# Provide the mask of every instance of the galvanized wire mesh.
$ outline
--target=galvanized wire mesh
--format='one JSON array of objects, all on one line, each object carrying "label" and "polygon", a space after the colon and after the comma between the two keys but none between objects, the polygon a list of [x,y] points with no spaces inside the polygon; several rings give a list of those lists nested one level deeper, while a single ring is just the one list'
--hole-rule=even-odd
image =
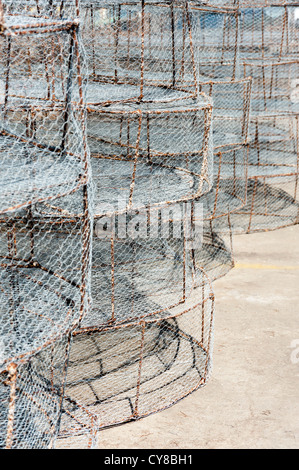
[{"label": "galvanized wire mesh", "polygon": [[[297,87],[298,63],[298,32],[295,2],[271,2],[271,6],[264,2],[238,2],[234,5],[224,2],[207,2],[210,6],[196,6],[196,2],[191,3],[201,20],[196,22],[198,37],[205,38],[207,45],[211,40],[213,28],[211,18],[220,16],[222,10],[228,19],[222,23],[218,20],[220,26],[216,29],[223,38],[222,45],[219,40],[218,50],[229,55],[228,59],[233,64],[233,68],[222,68],[226,72],[233,70],[237,71],[231,81],[251,78],[251,88],[250,117],[247,122],[247,140],[242,141],[248,144],[248,171],[247,202],[244,208],[231,215],[231,224],[221,224],[226,219],[214,220],[213,227],[220,232],[226,232],[230,230],[240,233],[275,229],[298,222],[298,198],[297,193],[298,167],[298,140],[297,117],[299,109]],[[216,118],[213,124],[214,132],[214,141],[217,146],[217,134],[223,141],[222,134],[227,132],[221,120],[218,128]],[[230,34],[224,31],[224,25],[231,31],[235,31],[236,49],[232,48],[229,42]],[[214,112],[217,116],[217,105],[222,95],[215,93]],[[218,70],[210,68],[210,75]],[[219,59],[218,69],[222,70]],[[236,103],[231,103],[232,111]],[[210,25],[205,27],[210,18]],[[224,47],[227,39],[228,48]]]},{"label": "galvanized wire mesh", "polygon": [[[77,19],[54,17],[40,11],[40,5],[23,2],[11,2],[4,5],[0,1],[1,87],[0,134],[1,191],[0,214],[0,294],[1,304],[0,327],[0,364],[1,390],[0,446],[8,448],[45,448],[53,446],[59,427],[71,331],[78,325],[90,306],[90,263],[92,224],[89,155],[86,143],[82,57]],[[67,212],[67,206],[71,200],[75,201],[72,212]]]},{"label": "galvanized wire mesh", "polygon": [[96,448],[99,424],[97,416],[92,414],[84,407],[73,400],[64,400],[63,405],[59,433],[55,441],[54,446],[55,449],[64,449],[81,448],[91,449]]},{"label": "galvanized wire mesh", "polygon": [[7,365],[7,368],[1,371],[0,376],[0,448],[13,449],[49,448],[53,447],[59,428],[69,349],[70,337],[66,334],[35,355],[18,363],[13,362]]},{"label": "galvanized wire mesh", "polygon": [[247,197],[246,205],[240,210],[231,215],[232,231],[243,233],[247,232],[269,230],[299,223],[298,177],[299,162],[298,143],[298,115],[277,114],[272,116],[252,118],[252,129],[256,129],[249,146],[248,157],[248,174]]},{"label": "galvanized wire mesh", "polygon": [[[106,2],[83,2],[80,16],[83,20],[82,35],[89,66],[89,77],[87,97],[87,114],[88,141],[91,151],[94,180],[99,189],[95,199],[97,205],[111,205],[107,212],[116,212],[119,199],[125,200],[124,209],[134,209],[146,206],[189,199],[209,191],[212,183],[211,108],[210,100],[203,94],[199,93],[196,76],[189,7],[187,2],[143,2],[128,3]],[[101,214],[96,207],[94,212]]]},{"label": "galvanized wire mesh", "polygon": [[148,318],[138,323],[127,323],[117,326],[106,327],[102,329],[92,327],[76,331],[71,351],[66,389],[66,402],[74,400],[84,404],[88,411],[99,416],[102,427],[140,418],[147,415],[164,409],[206,383],[211,365],[213,309],[213,296],[210,284],[200,278],[206,274],[198,271],[200,286],[183,305],[179,305],[168,311],[163,318]]},{"label": "galvanized wire mesh", "polygon": [[[139,418],[164,409],[205,384],[211,371],[214,301],[210,279],[217,279],[233,267],[232,232],[267,230],[298,222],[298,101],[297,97],[298,41],[294,1],[268,5],[266,1],[127,0],[78,1],[10,0],[5,3],[0,22],[1,66],[0,79],[1,128],[0,137],[1,180],[0,231],[2,318],[0,322],[3,400],[0,417],[1,447],[70,447],[73,435],[81,435],[87,447],[95,446],[97,429]],[[74,334],[68,360],[69,333]],[[87,62],[87,83],[81,71]],[[68,371],[62,408],[64,376]],[[230,236],[228,244],[221,237],[227,232]]]},{"label": "galvanized wire mesh", "polygon": [[299,162],[298,143],[298,121],[299,103],[297,90],[298,62],[298,28],[296,24],[296,7],[281,4],[280,6],[275,6],[244,8],[240,10],[240,59],[244,76],[250,75],[252,80],[251,118],[249,128],[250,140],[248,158],[248,186],[246,207],[232,216],[233,231],[246,232],[270,230],[298,223],[298,198],[297,191]]},{"label": "galvanized wire mesh", "polygon": [[[77,21],[51,20],[43,17],[27,16],[5,11],[1,31],[2,50],[4,90],[1,112],[1,217],[0,221],[1,243],[1,317],[0,326],[2,341],[1,366],[38,349],[50,340],[73,327],[83,317],[88,305],[88,274],[92,224],[91,219],[89,186],[90,182],[89,159],[84,130],[83,90],[81,71]],[[76,211],[69,215],[63,209],[63,198],[76,200]],[[75,92],[78,100],[75,106],[71,103]],[[55,205],[59,198],[60,211]]]}]

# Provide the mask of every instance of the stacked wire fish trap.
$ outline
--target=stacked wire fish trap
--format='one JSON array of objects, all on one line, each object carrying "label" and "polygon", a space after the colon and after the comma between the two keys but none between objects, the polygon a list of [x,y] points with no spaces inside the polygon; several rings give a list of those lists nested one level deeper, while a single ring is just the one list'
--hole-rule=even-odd
[{"label": "stacked wire fish trap", "polygon": [[75,332],[70,357],[64,402],[81,404],[98,417],[101,427],[136,419],[166,408],[206,383],[211,364],[213,314],[214,297],[209,279],[203,269],[196,264],[195,218],[200,219],[190,202],[211,190],[213,175],[212,118],[211,100],[198,88],[192,39],[190,12],[188,2],[130,2],[109,1],[105,2],[82,2],[81,7],[82,35],[88,60],[87,133],[95,191],[94,202],[95,228],[94,232],[91,281],[93,303],[79,330]]},{"label": "stacked wire fish trap", "polygon": [[232,233],[278,228],[298,222],[299,116],[297,89],[299,29],[296,22],[294,1],[272,6],[263,1],[197,0],[10,0],[0,3],[1,74],[0,79],[1,122],[0,135],[1,182],[0,215],[1,277],[0,294],[0,447],[59,447],[82,446],[84,436],[87,448],[96,443],[96,430],[140,418],[168,407],[207,383],[212,361],[214,298],[211,282],[233,268]]},{"label": "stacked wire fish trap", "polygon": [[[1,64],[0,171],[1,188],[0,211],[0,253],[1,263],[0,310],[0,447],[13,448],[38,448],[53,447],[59,429],[71,334],[87,312],[90,295],[89,281],[91,233],[92,227],[89,187],[89,164],[84,129],[83,93],[77,20],[44,14],[23,2],[0,3],[1,21],[0,41],[1,45]],[[68,207],[71,200],[75,200],[75,211],[69,212]],[[73,103],[75,89],[77,104]]]},{"label": "stacked wire fish trap", "polygon": [[240,211],[235,212],[231,219],[233,233],[248,233],[275,229],[298,223],[298,171],[299,167],[298,140],[298,114],[299,110],[298,85],[299,62],[298,55],[298,37],[299,33],[296,2],[271,2],[271,6],[265,2],[240,2],[239,31],[239,53],[240,77],[252,76],[252,89],[251,112],[249,131],[247,203]]},{"label": "stacked wire fish trap", "polygon": [[[200,2],[192,1],[190,5],[192,14],[192,29],[195,54],[196,70],[199,89],[211,97],[213,104],[213,141],[214,163],[214,183],[211,190],[200,198],[203,205],[204,235],[204,240],[209,239],[210,243],[207,257],[203,250],[200,260],[206,267],[213,281],[226,273],[234,266],[232,244],[231,217],[234,212],[238,211],[245,205],[247,188],[247,168],[248,134],[252,80],[249,75],[241,76],[239,60],[239,24],[240,12],[236,5],[223,5],[219,4],[206,5]],[[230,234],[229,247],[223,238],[226,234]]]}]

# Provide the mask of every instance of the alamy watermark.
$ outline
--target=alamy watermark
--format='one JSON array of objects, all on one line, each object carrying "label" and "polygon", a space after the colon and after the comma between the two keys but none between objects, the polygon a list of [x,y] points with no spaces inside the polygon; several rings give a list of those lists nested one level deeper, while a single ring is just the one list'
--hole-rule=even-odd
[{"label": "alamy watermark", "polygon": [[158,207],[154,205],[145,205],[135,203],[134,205],[137,209],[126,211],[127,202],[124,198],[119,198],[116,207],[109,203],[102,203],[96,207],[96,211],[95,236],[103,239],[115,238],[122,239],[130,239],[134,240],[139,239],[159,238],[164,239],[170,238],[183,239],[187,249],[197,248],[201,246],[203,235],[203,207],[202,203],[194,201],[190,201],[175,203],[166,203]]},{"label": "alamy watermark", "polygon": [[290,359],[292,364],[299,364],[299,339],[295,339],[291,341],[290,347],[292,350],[290,355]]}]

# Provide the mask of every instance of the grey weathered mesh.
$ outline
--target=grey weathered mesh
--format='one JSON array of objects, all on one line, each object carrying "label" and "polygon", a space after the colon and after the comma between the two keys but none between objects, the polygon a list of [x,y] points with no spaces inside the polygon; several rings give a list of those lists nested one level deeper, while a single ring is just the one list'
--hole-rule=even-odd
[{"label": "grey weathered mesh", "polygon": [[100,425],[97,416],[93,414],[74,400],[63,400],[63,406],[61,420],[59,428],[59,432],[54,443],[54,448],[60,449],[81,448],[93,448],[97,445],[98,429]]},{"label": "grey weathered mesh", "polygon": [[[119,199],[124,201],[124,209],[135,209],[144,206],[193,198],[209,190],[212,183],[211,111],[210,99],[198,91],[193,49],[190,14],[187,2],[159,3],[144,2],[126,3],[105,1],[101,2],[83,2],[80,16],[83,22],[82,35],[89,67],[89,76],[87,98],[87,124],[88,142],[90,147],[94,180],[98,190],[95,197],[95,214],[116,211]],[[107,204],[108,209],[96,207]]]},{"label": "grey weathered mesh", "polygon": [[21,449],[53,447],[59,428],[69,348],[69,337],[65,335],[29,358],[18,363],[12,362],[6,369],[1,371],[0,377],[0,447]]},{"label": "grey weathered mesh", "polygon": [[80,404],[99,419],[99,427],[135,419],[165,408],[205,383],[210,369],[212,349],[213,295],[209,280],[200,267],[199,258],[211,260],[211,237],[205,236],[206,243],[202,245],[200,240],[189,240],[192,229],[191,205],[188,201],[206,193],[212,189],[213,171],[212,109],[210,99],[198,89],[192,40],[192,27],[188,2],[145,2],[125,3],[111,2],[83,2],[80,16],[83,20],[82,36],[88,60],[89,74],[87,97],[87,132],[95,191],[95,222],[92,263],[92,306],[75,335],[71,351],[65,399],[66,403]]},{"label": "grey weathered mesh", "polygon": [[84,404],[90,412],[99,416],[102,427],[142,417],[165,408],[206,383],[211,365],[212,344],[211,339],[213,297],[210,285],[201,277],[206,275],[200,272],[198,281],[202,284],[185,302],[169,310],[168,315],[145,318],[142,322],[126,323],[122,325],[102,328],[91,327],[76,332],[70,356],[65,401],[77,401]]},{"label": "grey weathered mesh", "polygon": [[232,225],[234,232],[246,232],[268,230],[295,224],[299,222],[298,185],[298,163],[299,115],[290,115],[282,113],[271,116],[252,117],[252,139],[249,146],[248,159],[248,173],[247,200],[246,205],[231,216]]},{"label": "grey weathered mesh", "polygon": [[[244,208],[239,209],[230,216],[230,224],[223,224],[224,219],[215,220],[212,225],[218,233],[227,231],[244,232],[273,229],[298,222],[298,130],[297,125],[299,105],[297,89],[298,61],[298,28],[296,24],[296,2],[265,2],[261,1],[243,2],[218,2],[212,1],[200,6],[192,1],[194,11],[198,10],[201,22],[194,22],[199,24],[197,36],[211,43],[213,27],[212,19],[222,16],[229,18],[222,23],[218,20],[220,26],[213,28],[220,33],[223,28],[223,39],[222,46],[218,47],[218,56],[227,54],[232,63],[232,68],[221,68],[219,59],[218,68],[208,69],[211,75],[222,70],[227,74],[231,73],[231,82],[251,78],[251,87],[250,118],[247,122],[248,166],[247,202]],[[222,133],[226,134],[229,129],[221,124],[218,129],[217,118],[213,121],[214,141],[217,146],[217,134],[222,140]],[[217,104],[221,98],[221,94],[216,94],[214,100],[214,113],[217,117]],[[232,31],[236,32],[235,49],[229,41]],[[201,47],[199,57],[203,58],[205,47]],[[215,54],[214,43],[210,50]],[[210,19],[210,28],[205,26]],[[192,43],[197,44],[194,37]]]},{"label": "grey weathered mesh", "polygon": [[[145,416],[166,408],[206,383],[211,370],[213,334],[214,297],[210,279],[217,279],[233,267],[232,232],[266,230],[298,222],[298,101],[297,97],[298,41],[294,2],[231,0],[128,0],[68,1],[58,0],[5,1],[1,33],[1,142],[3,194],[0,209],[1,288],[2,310],[1,376],[4,398],[0,417],[1,447],[71,447],[96,445],[96,430]],[[38,426],[30,426],[37,418]]]},{"label": "grey weathered mesh", "polygon": [[299,103],[297,89],[297,80],[299,63],[298,54],[298,28],[295,21],[295,7],[287,6],[287,1],[284,6],[275,6],[244,8],[240,10],[240,61],[244,76],[250,75],[252,79],[251,117],[249,129],[250,139],[248,158],[248,190],[246,206],[232,217],[232,226],[234,231],[247,232],[273,229],[297,223],[299,211],[297,185],[298,181],[298,123]]},{"label": "grey weathered mesh", "polygon": [[[77,18],[56,17],[39,12],[25,2],[0,3],[1,90],[0,123],[0,279],[0,370],[1,386],[0,447],[15,448],[45,448],[53,445],[59,426],[69,346],[69,334],[80,323],[90,306],[90,262],[92,227],[92,202],[89,157],[85,134],[84,85],[82,66],[83,60]],[[70,201],[74,202],[70,211]]]},{"label": "grey weathered mesh", "polygon": [[[1,213],[0,217],[1,247],[1,317],[0,326],[4,351],[2,356],[5,363],[38,348],[51,338],[69,329],[83,316],[88,304],[88,279],[91,217],[89,187],[90,173],[88,165],[89,160],[84,131],[83,101],[72,105],[72,91],[76,89],[76,96],[83,94],[77,31],[77,22],[55,20],[52,25],[43,19],[5,12],[1,36],[2,48],[1,56],[7,66],[2,68],[5,86],[1,111]],[[76,200],[76,211],[69,214],[64,206],[71,198]]]}]

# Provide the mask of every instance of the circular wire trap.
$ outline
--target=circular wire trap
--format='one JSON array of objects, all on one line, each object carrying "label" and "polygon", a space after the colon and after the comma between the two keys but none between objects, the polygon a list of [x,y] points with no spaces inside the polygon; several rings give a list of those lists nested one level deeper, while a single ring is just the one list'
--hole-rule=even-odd
[{"label": "circular wire trap", "polygon": [[216,79],[221,81],[226,79],[233,81],[238,77],[239,71],[238,55],[239,53],[238,34],[239,24],[239,10],[236,4],[232,3],[231,7],[227,8],[223,1],[221,7],[204,5],[209,2],[190,1],[189,6],[191,14],[191,25],[195,62],[197,69],[199,83],[212,81]]},{"label": "circular wire trap", "polygon": [[120,104],[107,107],[94,107],[88,106],[87,133],[91,156],[93,179],[96,187],[95,200],[95,216],[145,207],[147,205],[157,205],[189,199],[207,192],[211,188],[213,173],[213,157],[211,139],[211,120],[212,108],[208,99],[202,94],[199,100],[194,99],[163,103]]},{"label": "circular wire trap", "polygon": [[[111,323],[116,324],[131,321],[136,321],[149,316],[164,318],[170,308],[184,303],[193,290],[195,283],[195,276],[192,252],[188,233],[189,229],[190,218],[182,212],[183,206],[165,207],[160,209],[146,210],[136,213],[121,215],[114,219],[113,217],[96,220],[93,243],[92,269],[91,273],[92,307],[83,321],[85,326],[101,326]],[[173,223],[171,219],[174,215],[178,219]]]},{"label": "circular wire trap", "polygon": [[39,349],[56,337],[76,326],[88,309],[90,290],[90,281],[89,276],[92,221],[89,206],[89,189],[84,187],[80,192],[81,205],[77,206],[77,215],[68,216],[47,204],[36,204],[0,216],[0,272],[1,282],[0,295],[1,301],[0,330],[2,346],[1,352],[0,369],[5,368],[7,363],[18,360]]},{"label": "circular wire trap", "polygon": [[[271,116],[263,116],[252,118],[252,140],[249,146],[248,155],[248,171],[247,200],[245,206],[231,214],[231,227],[233,232],[246,233],[257,231],[273,230],[298,223],[298,208],[298,178],[299,162],[298,145],[299,127],[298,115],[279,114]],[[220,224],[215,220],[215,229],[220,230]]]},{"label": "circular wire trap", "polygon": [[[79,330],[75,333],[70,356],[65,401],[75,401],[81,404],[91,413],[99,417],[100,428],[138,419],[149,414],[165,409],[206,383],[211,366],[213,311],[213,295],[209,281],[197,279],[201,287],[194,290],[194,295],[189,297],[185,303],[171,309],[163,319],[159,318],[148,319],[138,322],[103,328],[92,327]],[[199,278],[207,276],[202,272],[198,272]]]},{"label": "circular wire trap", "polygon": [[70,337],[66,335],[58,339],[35,355],[18,364],[12,362],[6,366],[8,367],[0,372],[0,448],[13,449],[52,448],[59,429],[59,425],[70,342]]},{"label": "circular wire trap", "polygon": [[220,147],[214,150],[214,161],[213,166],[214,172],[213,185],[210,191],[202,196],[191,201],[191,206],[202,205],[202,212],[196,221],[196,213],[194,216],[194,222],[200,222],[201,217],[205,222],[223,217],[227,217],[228,215],[244,206],[246,202],[246,193],[248,165],[248,148],[245,144],[238,146],[226,146]]},{"label": "circular wire trap", "polygon": [[[99,426],[97,417],[93,415],[85,408],[77,403],[73,400],[64,400],[59,430],[59,433],[55,441],[54,448],[57,449],[62,449],[83,448],[92,449],[96,447]],[[77,435],[79,438],[75,439]]]},{"label": "circular wire trap", "polygon": [[89,85],[99,82],[131,85],[131,90],[126,97],[138,102],[144,97],[144,87],[154,85],[159,95],[167,92],[169,88],[181,91],[187,92],[189,96],[196,96],[197,90],[191,29],[191,22],[188,1],[175,1],[170,3],[164,0],[160,2],[121,2],[112,0],[101,2],[82,2],[81,9],[81,17],[83,21],[82,36],[86,51],[89,71]]},{"label": "circular wire trap", "polygon": [[299,71],[299,62],[298,57],[283,59],[285,58],[274,59],[272,58],[260,60],[244,60],[243,65],[244,77],[252,76],[251,111],[253,115],[288,113],[292,114],[298,112],[298,105],[299,95],[296,87],[297,85],[296,77],[298,77]]},{"label": "circular wire trap", "polygon": [[[0,213],[23,207],[29,204],[51,199],[70,192],[86,182],[87,156],[83,117],[83,93],[81,69],[81,50],[78,35],[78,21],[21,14],[17,10],[4,14],[1,22],[0,45],[1,52],[0,93],[0,181],[2,189],[0,200]],[[71,103],[75,96],[78,104]],[[15,8],[22,5],[18,3]]]},{"label": "circular wire trap", "polygon": [[[220,236],[222,231],[225,232],[229,232],[229,219],[228,222],[225,218],[221,220],[220,234],[215,231],[213,227],[212,221],[208,223],[204,223],[203,230],[203,235],[201,247],[195,250],[194,251],[194,261],[197,268],[202,269],[207,273],[211,282],[212,282],[226,275],[234,266],[234,261],[232,245],[232,239],[230,238],[229,242]],[[222,227],[226,227],[225,231]]]},{"label": "circular wire trap", "polygon": [[255,1],[245,1],[241,0],[240,4],[239,33],[239,51],[241,63],[245,59],[266,59],[270,57],[280,60],[289,56],[298,57],[298,39],[299,35],[295,20],[295,15],[296,1],[290,0],[279,0],[269,1],[265,0]]}]

